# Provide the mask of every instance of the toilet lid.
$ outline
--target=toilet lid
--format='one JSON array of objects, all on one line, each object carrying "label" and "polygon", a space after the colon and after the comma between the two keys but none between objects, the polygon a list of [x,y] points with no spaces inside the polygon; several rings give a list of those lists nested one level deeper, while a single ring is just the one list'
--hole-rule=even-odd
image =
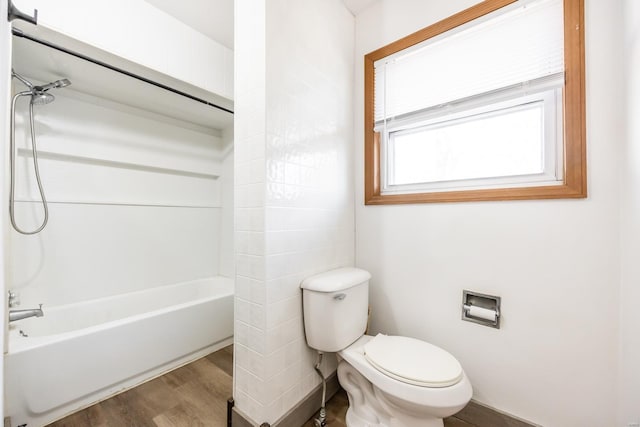
[{"label": "toilet lid", "polygon": [[464,377],[461,365],[451,354],[436,346],[420,340],[407,337],[378,334],[364,346],[365,358],[379,371],[395,379],[406,383],[424,387],[447,387],[457,383]]}]

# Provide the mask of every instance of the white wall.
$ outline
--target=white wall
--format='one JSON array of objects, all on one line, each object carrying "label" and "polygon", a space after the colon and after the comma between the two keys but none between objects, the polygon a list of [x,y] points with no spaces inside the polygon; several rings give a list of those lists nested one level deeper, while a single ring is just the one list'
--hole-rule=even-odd
[{"label": "white wall", "polygon": [[622,195],[621,212],[622,264],[620,306],[620,324],[621,328],[619,414],[618,425],[625,426],[632,422],[640,423],[640,367],[638,363],[640,359],[640,316],[636,302],[640,300],[640,265],[637,260],[640,249],[640,120],[640,82],[637,78],[640,74],[640,4],[635,0],[623,0],[624,31],[623,49],[625,61],[624,65],[625,99],[624,125],[626,130],[626,143],[623,148],[621,170]]},{"label": "white wall", "polygon": [[[216,275],[219,271],[221,211],[221,180],[215,177],[225,171],[222,165],[221,138],[209,130],[74,92],[73,85],[56,91],[56,99],[53,103],[35,108],[36,133],[42,181],[49,204],[50,216],[48,226],[39,235],[25,236],[11,230],[9,234],[9,288],[20,293],[23,308],[43,303],[47,306],[64,304]],[[42,209],[34,177],[28,134],[27,99],[19,103],[16,138],[19,149],[17,177],[17,220],[22,229],[33,230],[42,221]],[[15,89],[23,90],[18,82]]]},{"label": "white wall", "polygon": [[233,18],[234,0],[192,0],[187,4],[170,0],[144,0],[164,11],[215,41],[232,50],[234,45],[233,38]]},{"label": "white wall", "polygon": [[32,14],[33,9],[37,7],[39,13],[38,20],[39,27],[35,28],[28,24],[18,23],[20,27],[31,33],[49,29],[112,54],[116,57],[141,65],[149,71],[159,72],[226,98],[232,98],[233,90],[233,51],[214,41],[161,10],[142,0],[116,0],[104,1],[60,0],[55,2],[38,0],[15,0],[16,6],[25,13]]},{"label": "white wall", "polygon": [[[620,273],[618,164],[620,143],[624,136],[617,117],[620,111],[620,51],[616,29],[621,23],[617,3],[586,0],[586,70],[589,197],[585,200],[527,201],[393,206],[363,206],[363,156],[356,156],[356,265],[371,271],[372,331],[419,337],[447,349],[460,360],[470,378],[475,400],[544,426],[614,426],[616,407],[616,382],[619,280]],[[477,1],[427,2],[416,0],[382,0],[356,17],[356,153],[363,153],[363,90],[363,55],[473,4]],[[502,297],[503,326],[499,331],[460,320],[462,289],[469,289]]]},{"label": "white wall", "polygon": [[[353,216],[352,133],[353,18],[339,0],[308,0],[292,2],[283,0],[235,1],[236,104],[236,260],[237,264],[234,396],[238,409],[256,423],[275,422],[320,383],[313,369],[314,355],[305,345],[302,322],[300,281],[306,276],[334,268],[353,264],[354,242]],[[336,367],[334,360],[325,366],[326,375]]]},{"label": "white wall", "polygon": [[[1,183],[0,190],[0,200],[4,201],[8,200],[7,186],[5,185],[8,174],[7,152],[9,128],[10,94],[11,90],[10,77],[11,58],[10,27],[5,19],[0,19],[0,66],[0,130],[0,140],[5,143],[1,145],[6,148],[0,150],[0,164],[3,172],[0,176]],[[4,207],[0,212],[0,242],[4,242],[0,246],[0,289],[6,290],[7,274],[7,248],[4,244],[9,226],[8,210]],[[6,326],[6,292],[3,292],[5,296],[1,299],[0,310],[1,325],[0,332],[0,342],[4,348]],[[0,409],[0,419],[4,419],[4,350],[0,354],[0,363],[3,368],[0,372]],[[0,2],[0,16],[4,17],[7,13],[7,2]]]}]

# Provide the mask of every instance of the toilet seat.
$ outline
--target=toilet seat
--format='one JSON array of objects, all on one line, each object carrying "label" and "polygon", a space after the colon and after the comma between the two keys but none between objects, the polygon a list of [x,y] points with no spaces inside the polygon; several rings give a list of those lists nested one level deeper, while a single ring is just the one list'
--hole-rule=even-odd
[{"label": "toilet seat", "polygon": [[[395,400],[399,399],[410,405],[416,405],[420,407],[427,405],[432,408],[450,408],[459,406],[458,411],[469,401],[472,395],[472,388],[469,380],[463,371],[461,380],[455,384],[447,387],[432,387],[418,386],[398,380],[380,370],[367,360],[364,348],[368,342],[376,338],[369,335],[364,335],[348,347],[338,352],[340,364],[346,363],[350,365],[383,394]],[[443,418],[450,415],[456,411],[441,417]],[[342,380],[339,371],[338,380]]]},{"label": "toilet seat", "polygon": [[384,374],[401,382],[422,387],[434,388],[449,387],[461,381],[463,377],[462,367],[455,357],[439,347],[417,339],[406,337],[379,334],[364,345],[364,356],[371,365]]}]

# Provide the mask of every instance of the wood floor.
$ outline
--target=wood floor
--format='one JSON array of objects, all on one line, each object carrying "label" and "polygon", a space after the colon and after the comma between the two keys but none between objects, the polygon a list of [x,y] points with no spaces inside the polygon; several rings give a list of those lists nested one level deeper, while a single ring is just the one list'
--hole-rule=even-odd
[{"label": "wood floor", "polygon": [[232,381],[233,363],[232,346],[223,349],[132,389],[73,414],[50,425],[52,427],[220,427],[226,426],[227,410],[227,400],[232,394]]},{"label": "wood floor", "polygon": [[[132,389],[101,402],[49,425],[49,427],[225,427],[227,423],[227,400],[232,394],[233,351],[231,346],[221,350]],[[327,419],[329,427],[346,427],[345,416],[348,405],[346,393],[340,391],[327,404]],[[479,427],[453,417],[445,419],[445,427]],[[314,427],[313,421],[309,420],[303,427]]]}]

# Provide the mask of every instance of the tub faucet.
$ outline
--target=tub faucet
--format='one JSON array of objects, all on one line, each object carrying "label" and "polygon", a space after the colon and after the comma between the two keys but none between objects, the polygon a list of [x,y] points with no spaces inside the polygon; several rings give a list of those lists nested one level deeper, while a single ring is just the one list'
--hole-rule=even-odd
[{"label": "tub faucet", "polygon": [[27,309],[13,310],[9,310],[9,322],[25,319],[31,317],[41,317],[45,315],[42,309],[42,305],[41,303],[39,309]]}]

